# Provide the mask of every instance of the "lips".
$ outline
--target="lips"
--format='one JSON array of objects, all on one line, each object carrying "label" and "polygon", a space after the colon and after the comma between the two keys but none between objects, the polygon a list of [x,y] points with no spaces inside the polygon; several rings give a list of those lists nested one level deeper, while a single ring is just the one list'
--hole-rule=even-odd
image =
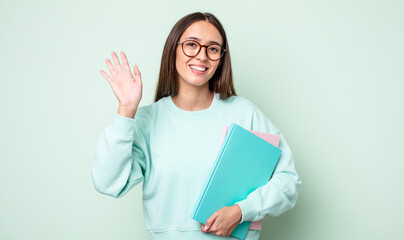
[{"label": "lips", "polygon": [[194,70],[201,72],[206,72],[209,68],[203,65],[191,64],[190,63],[189,67]]}]

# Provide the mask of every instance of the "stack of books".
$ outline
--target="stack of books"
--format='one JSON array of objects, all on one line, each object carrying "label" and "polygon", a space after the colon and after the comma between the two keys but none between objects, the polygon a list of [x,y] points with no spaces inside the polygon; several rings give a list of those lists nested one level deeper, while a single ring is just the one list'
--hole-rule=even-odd
[{"label": "stack of books", "polygon": [[[278,148],[279,144],[279,136],[261,132],[249,131],[234,123],[224,129],[222,144],[218,154],[203,188],[191,214],[191,218],[199,222],[206,224],[207,219],[216,211],[224,207],[232,206],[237,202],[244,200],[251,192],[267,183],[271,177],[282,151]],[[244,239],[247,233],[248,229],[261,229],[262,220],[258,222],[244,222],[238,225],[230,235],[240,239]]]}]

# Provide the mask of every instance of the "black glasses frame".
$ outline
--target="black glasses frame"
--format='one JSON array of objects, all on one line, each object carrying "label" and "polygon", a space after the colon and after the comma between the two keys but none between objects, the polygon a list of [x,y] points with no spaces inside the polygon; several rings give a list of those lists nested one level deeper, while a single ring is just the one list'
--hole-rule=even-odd
[{"label": "black glasses frame", "polygon": [[[181,42],[177,42],[177,44],[181,44],[182,46],[182,50],[185,55],[189,57],[193,57],[199,54],[202,48],[205,47],[205,51],[206,55],[210,60],[215,61],[220,60],[223,56],[226,51],[222,46],[217,44],[203,45],[196,41],[192,40],[188,40]],[[197,53],[194,55],[189,55],[185,53],[184,49],[184,45],[182,45],[186,42],[194,42],[198,44],[199,45],[199,49]],[[221,47],[221,54],[219,58],[217,59],[211,59],[208,54],[207,50],[209,46],[213,46],[211,45],[216,45]]]}]

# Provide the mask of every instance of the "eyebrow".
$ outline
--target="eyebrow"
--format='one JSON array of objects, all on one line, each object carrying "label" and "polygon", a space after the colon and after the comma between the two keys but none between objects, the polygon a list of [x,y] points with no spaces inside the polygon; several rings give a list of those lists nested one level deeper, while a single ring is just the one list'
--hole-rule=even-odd
[{"label": "eyebrow", "polygon": [[[196,37],[187,37],[186,40],[190,39],[191,40],[195,40],[200,41],[202,40]],[[209,40],[208,45],[211,44],[216,44],[221,46],[221,44],[215,41],[210,41]]]}]

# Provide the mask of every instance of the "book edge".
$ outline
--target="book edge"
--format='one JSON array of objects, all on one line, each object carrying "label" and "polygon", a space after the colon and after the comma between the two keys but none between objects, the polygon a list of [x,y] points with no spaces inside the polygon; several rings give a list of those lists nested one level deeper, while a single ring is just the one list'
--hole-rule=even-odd
[{"label": "book edge", "polygon": [[213,165],[205,183],[198,198],[191,214],[191,218],[195,220],[196,220],[197,215],[201,204],[203,199],[206,194],[206,192],[209,187],[214,174],[216,172],[217,166],[218,166],[222,155],[226,147],[230,137],[232,134],[234,127],[234,123],[232,123],[228,130],[227,130],[225,138],[222,143],[218,154]]}]

